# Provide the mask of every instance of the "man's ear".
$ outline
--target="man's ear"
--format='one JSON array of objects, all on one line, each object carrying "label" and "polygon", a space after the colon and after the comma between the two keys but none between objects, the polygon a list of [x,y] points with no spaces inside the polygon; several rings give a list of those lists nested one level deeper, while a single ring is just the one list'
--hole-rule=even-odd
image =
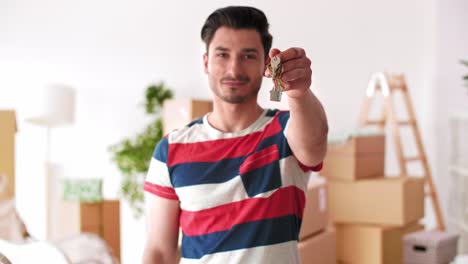
[{"label": "man's ear", "polygon": [[208,68],[208,53],[206,53],[208,52],[204,53],[203,57],[204,65],[204,69],[205,73],[209,74],[207,73],[209,73]]}]

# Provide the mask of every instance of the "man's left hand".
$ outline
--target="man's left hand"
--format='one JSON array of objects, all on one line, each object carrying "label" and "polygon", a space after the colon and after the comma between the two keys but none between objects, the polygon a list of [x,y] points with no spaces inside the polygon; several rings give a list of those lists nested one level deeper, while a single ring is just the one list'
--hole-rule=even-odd
[{"label": "man's left hand", "polygon": [[[280,60],[283,66],[283,70],[281,78],[284,84],[283,91],[286,91],[288,96],[292,98],[299,98],[305,94],[310,88],[311,84],[312,69],[311,68],[311,61],[306,55],[304,49],[300,48],[290,48],[282,52],[278,49],[274,48],[270,50],[268,64],[274,56],[277,56]],[[265,74],[263,74],[267,77],[272,77],[271,73],[266,68]]]}]

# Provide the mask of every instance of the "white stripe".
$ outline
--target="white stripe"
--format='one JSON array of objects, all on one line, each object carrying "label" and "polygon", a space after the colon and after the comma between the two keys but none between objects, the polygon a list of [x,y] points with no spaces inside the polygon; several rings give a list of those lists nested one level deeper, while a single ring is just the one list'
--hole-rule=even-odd
[{"label": "white stripe", "polygon": [[[176,192],[181,202],[181,209],[188,211],[197,211],[210,208],[229,203],[246,199],[248,196],[244,188],[240,177],[237,176],[227,182],[216,184],[202,184],[176,188]],[[218,199],[213,199],[215,197]]]},{"label": "white stripe", "polygon": [[166,163],[160,161],[154,158],[151,159],[146,179],[146,181],[155,184],[166,187],[172,187],[170,180],[168,169],[166,165]]},{"label": "white stripe", "polygon": [[189,143],[202,142],[210,140],[210,136],[208,132],[205,128],[203,124],[195,124],[190,127],[185,127],[172,131],[168,136],[168,140],[169,144],[178,143]]},{"label": "white stripe", "polygon": [[300,260],[297,245],[297,241],[290,241],[272,245],[255,247],[246,249],[235,250],[231,251],[216,253],[204,256],[200,259],[192,259],[182,258],[179,264],[200,264],[207,263],[211,264],[246,263],[257,263],[280,264],[299,264]]},{"label": "white stripe", "polygon": [[284,158],[279,161],[280,164],[281,174],[283,186],[295,186],[299,188],[305,192],[307,188],[308,181],[311,174],[310,172],[305,172],[301,169],[297,160],[293,155],[288,157]]},{"label": "white stripe", "polygon": [[261,117],[253,124],[250,127],[239,132],[231,133],[224,133],[213,128],[208,124],[206,115],[203,119],[204,123],[200,124],[199,123],[195,124],[190,127],[184,127],[173,131],[168,135],[169,144],[178,143],[194,143],[215,140],[233,138],[245,136],[254,132],[262,131],[270,122],[274,117],[266,116]]},{"label": "white stripe", "polygon": [[289,129],[290,120],[289,117],[286,123],[285,127],[283,131],[283,133],[286,139],[287,139],[288,135],[287,137],[288,132],[287,132]]},{"label": "white stripe", "polygon": [[[240,176],[237,176],[227,182],[216,184],[202,184],[176,188],[176,192],[181,202],[181,209],[188,211],[197,211],[211,208],[222,205],[240,201],[250,198],[246,192]],[[300,168],[295,157],[291,156],[280,160],[279,164],[281,172],[282,182],[282,187],[295,186],[304,191],[307,189],[308,173],[304,173]],[[254,198],[266,198],[271,196],[278,188],[270,191],[258,194]]]}]

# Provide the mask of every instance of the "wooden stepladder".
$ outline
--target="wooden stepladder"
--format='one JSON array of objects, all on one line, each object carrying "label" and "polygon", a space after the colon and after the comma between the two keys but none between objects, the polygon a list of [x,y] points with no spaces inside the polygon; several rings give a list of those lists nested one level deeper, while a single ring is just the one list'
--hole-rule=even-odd
[{"label": "wooden stepladder", "polygon": [[[402,75],[397,75],[380,72],[374,74],[370,79],[361,113],[359,122],[361,126],[367,126],[372,125],[377,126],[384,131],[387,125],[390,127],[393,139],[395,143],[400,172],[400,176],[407,177],[407,164],[411,162],[421,162],[425,186],[426,194],[431,200],[436,217],[437,225],[437,229],[441,231],[445,231],[445,224],[439,202],[437,193],[434,184],[418,126],[415,115],[409,95],[405,77]],[[400,130],[402,126],[410,127],[416,144],[417,154],[414,156],[405,156],[402,145]],[[372,104],[376,96],[376,92],[381,92],[383,96],[382,119],[374,120],[370,120],[369,115]],[[398,120],[396,110],[394,104],[395,100],[394,96],[396,91],[400,91],[403,98],[403,103],[406,107],[407,115],[407,120]]]}]

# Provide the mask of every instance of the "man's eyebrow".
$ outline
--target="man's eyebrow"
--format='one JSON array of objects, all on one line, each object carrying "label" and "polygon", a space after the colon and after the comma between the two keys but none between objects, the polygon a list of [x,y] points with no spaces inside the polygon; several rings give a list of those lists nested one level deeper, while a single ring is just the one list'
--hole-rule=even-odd
[{"label": "man's eyebrow", "polygon": [[[255,53],[259,53],[258,49],[254,48],[244,48],[240,50],[243,52],[249,53],[250,52]],[[217,51],[229,51],[229,49],[225,47],[219,46],[214,49]]]},{"label": "man's eyebrow", "polygon": [[250,52],[259,53],[258,49],[254,48],[245,48],[241,50],[244,52]]},{"label": "man's eyebrow", "polygon": [[219,46],[215,48],[215,50],[224,51],[229,51],[229,49],[221,46]]}]

